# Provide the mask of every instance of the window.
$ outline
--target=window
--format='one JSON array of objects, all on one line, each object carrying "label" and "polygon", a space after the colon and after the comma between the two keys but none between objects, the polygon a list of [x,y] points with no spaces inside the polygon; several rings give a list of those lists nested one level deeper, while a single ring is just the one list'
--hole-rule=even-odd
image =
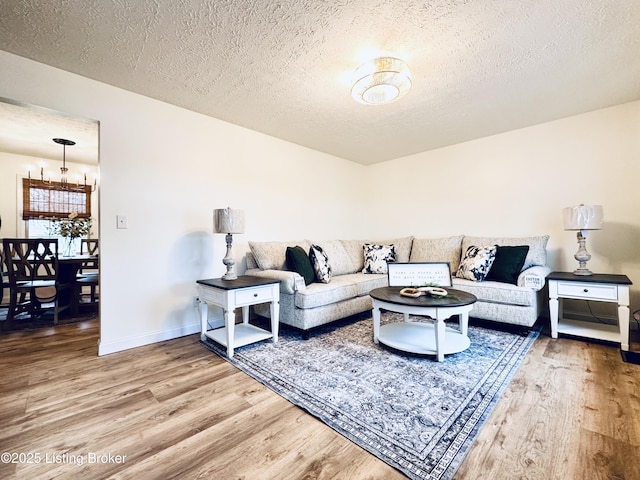
[{"label": "window", "polygon": [[[65,185],[59,182],[37,180],[25,178],[23,182],[23,212],[22,217],[26,222],[26,237],[31,238],[53,238],[64,239],[52,231],[52,220],[67,219],[70,213],[77,212],[79,218],[91,218],[91,186],[69,184]],[[80,238],[72,239],[64,238],[69,251],[79,251]]]},{"label": "window", "polygon": [[59,182],[48,182],[24,178],[23,183],[23,220],[62,219],[67,218],[70,213],[76,212],[80,218],[91,218],[91,186],[83,185],[63,184]]}]

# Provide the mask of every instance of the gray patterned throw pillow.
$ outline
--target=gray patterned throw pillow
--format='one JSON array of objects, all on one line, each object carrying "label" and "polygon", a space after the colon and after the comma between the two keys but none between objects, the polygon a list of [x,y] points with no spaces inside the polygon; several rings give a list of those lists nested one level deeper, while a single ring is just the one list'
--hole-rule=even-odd
[{"label": "gray patterned throw pillow", "polygon": [[473,245],[468,247],[461,262],[455,277],[479,282],[483,281],[487,275],[493,264],[498,246],[490,246],[482,247]]},{"label": "gray patterned throw pillow", "polygon": [[314,269],[317,281],[321,283],[330,283],[332,272],[328,257],[324,251],[320,246],[314,244],[310,246],[309,257]]}]

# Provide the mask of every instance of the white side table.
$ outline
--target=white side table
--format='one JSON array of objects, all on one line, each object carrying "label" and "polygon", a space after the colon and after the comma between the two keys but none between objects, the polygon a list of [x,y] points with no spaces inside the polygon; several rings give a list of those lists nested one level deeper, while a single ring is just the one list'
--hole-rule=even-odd
[{"label": "white side table", "polygon": [[[629,351],[629,287],[632,283],[626,275],[598,274],[587,276],[581,276],[566,272],[552,272],[547,278],[549,289],[549,303],[552,338],[558,338],[558,333],[619,343],[622,350]],[[563,318],[562,299],[570,299],[618,303],[618,325],[613,325],[567,319]]]},{"label": "white side table", "polygon": [[[208,338],[226,347],[228,359],[233,357],[234,348],[271,338],[276,343],[278,339],[279,315],[279,280],[269,279],[252,276],[240,276],[235,280],[210,279],[197,281],[199,288],[199,304],[201,320],[201,337],[203,341]],[[249,324],[249,306],[270,302],[271,326],[271,332]],[[209,303],[221,307],[224,312],[225,327],[207,330],[208,308]],[[242,306],[243,320],[241,324],[236,325],[234,310]]]}]

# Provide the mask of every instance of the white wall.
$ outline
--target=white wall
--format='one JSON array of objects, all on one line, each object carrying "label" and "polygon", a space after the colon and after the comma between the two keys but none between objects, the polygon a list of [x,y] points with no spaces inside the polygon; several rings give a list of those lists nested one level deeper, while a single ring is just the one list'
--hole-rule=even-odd
[{"label": "white wall", "polygon": [[[606,228],[592,234],[588,245],[594,257],[589,266],[599,272],[626,273],[634,283],[631,308],[640,308],[638,290],[640,279],[640,250],[635,246],[640,232],[640,220],[637,209],[640,192],[635,185],[640,175],[640,101],[366,167],[279,140],[15,56],[0,51],[0,96],[100,121],[101,297],[101,354],[198,331],[197,320],[191,304],[196,279],[220,276],[223,272],[224,238],[212,233],[212,209],[228,206],[246,210],[247,233],[233,237],[237,258],[246,250],[248,240],[359,238],[386,238],[403,235],[431,237],[463,233],[477,235],[521,235],[550,234],[550,260],[555,269],[573,269],[576,263],[571,257],[577,248],[574,233],[562,231],[561,208],[580,203],[596,203],[604,205]],[[115,215],[127,215],[128,230],[115,229]]]},{"label": "white wall", "polygon": [[372,212],[385,222],[371,221],[381,235],[387,228],[403,234],[412,234],[418,237],[435,237],[461,234],[499,236],[549,235],[549,260],[554,269],[571,271],[578,266],[572,255],[577,251],[576,233],[563,230],[562,211],[564,207],[585,203],[602,204],[606,222],[602,230],[591,232],[587,242],[592,258],[588,265],[594,272],[626,274],[632,281],[632,309],[640,309],[640,187],[640,102],[633,102],[403,158],[370,167],[372,176],[370,183],[378,186],[368,200]]},{"label": "white wall", "polygon": [[[192,298],[197,293],[195,280],[223,274],[224,235],[212,235],[212,209],[229,206],[246,210],[246,234],[235,236],[235,253],[240,257],[250,240],[305,238],[336,238],[348,235],[363,236],[366,224],[356,222],[363,184],[351,182],[364,170],[362,166],[289,143],[0,51],[0,96],[100,121],[101,340],[99,350],[102,354],[199,331]],[[116,230],[116,215],[127,215],[128,230]]]}]

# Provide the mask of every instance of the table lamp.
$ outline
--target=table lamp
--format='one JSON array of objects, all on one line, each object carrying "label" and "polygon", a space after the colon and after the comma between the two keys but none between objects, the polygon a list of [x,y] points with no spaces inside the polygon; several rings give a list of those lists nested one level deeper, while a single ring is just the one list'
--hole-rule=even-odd
[{"label": "table lamp", "polygon": [[240,210],[233,210],[230,208],[223,209],[214,209],[214,233],[226,233],[225,239],[227,248],[225,257],[223,259],[223,263],[227,269],[226,273],[222,276],[222,280],[236,280],[237,276],[234,271],[234,267],[235,261],[232,255],[232,234],[239,234],[244,233],[244,211]]},{"label": "table lamp", "polygon": [[572,272],[576,275],[586,276],[594,274],[585,267],[587,262],[591,257],[586,248],[586,238],[589,230],[596,230],[602,228],[603,220],[603,210],[601,205],[586,205],[582,204],[578,206],[568,207],[563,209],[564,225],[564,230],[577,230],[577,239],[579,247],[574,257],[579,263],[579,268]]}]

